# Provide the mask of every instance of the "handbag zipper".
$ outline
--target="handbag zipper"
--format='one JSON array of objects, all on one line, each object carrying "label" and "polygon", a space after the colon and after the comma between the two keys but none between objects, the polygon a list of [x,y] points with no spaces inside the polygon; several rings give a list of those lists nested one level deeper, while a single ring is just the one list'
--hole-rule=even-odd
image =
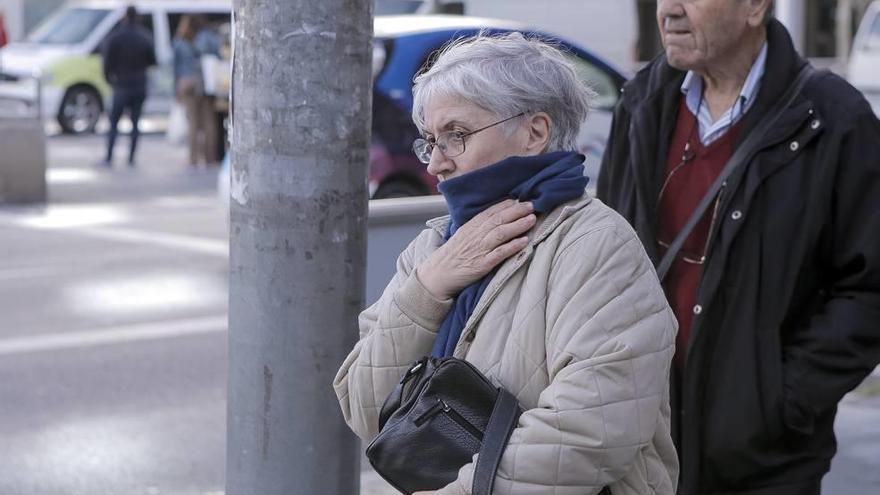
[{"label": "handbag zipper", "polygon": [[483,433],[441,399],[437,399],[437,403],[430,408],[414,420],[415,426],[420,427],[425,423],[442,412],[445,414],[476,439],[482,442],[483,437]]}]

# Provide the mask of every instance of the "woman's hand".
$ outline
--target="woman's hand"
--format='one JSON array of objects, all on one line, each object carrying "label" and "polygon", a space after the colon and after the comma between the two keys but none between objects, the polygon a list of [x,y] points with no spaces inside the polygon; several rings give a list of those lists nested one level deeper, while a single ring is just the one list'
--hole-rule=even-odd
[{"label": "woman's hand", "polygon": [[528,238],[525,234],[536,224],[532,203],[522,203],[512,200],[506,200],[487,209],[459,228],[453,236],[418,267],[418,277],[427,290],[438,299],[446,299],[456,296],[461,290],[485,276],[497,266],[510,257],[528,246]]}]

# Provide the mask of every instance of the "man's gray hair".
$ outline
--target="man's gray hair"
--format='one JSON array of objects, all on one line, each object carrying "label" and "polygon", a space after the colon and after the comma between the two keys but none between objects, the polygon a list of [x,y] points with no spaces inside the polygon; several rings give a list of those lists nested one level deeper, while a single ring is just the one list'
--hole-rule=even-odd
[{"label": "man's gray hair", "polygon": [[[427,101],[435,95],[459,97],[496,115],[499,120],[525,112],[545,112],[551,119],[550,137],[547,151],[566,151],[575,150],[580,127],[586,118],[595,92],[580,81],[572,65],[561,50],[537,39],[529,39],[516,32],[499,35],[479,34],[473,37],[456,40],[441,49],[430,68],[414,77],[412,117],[420,132],[424,134],[425,124],[424,108]],[[507,130],[513,129],[517,121],[513,120]]]}]

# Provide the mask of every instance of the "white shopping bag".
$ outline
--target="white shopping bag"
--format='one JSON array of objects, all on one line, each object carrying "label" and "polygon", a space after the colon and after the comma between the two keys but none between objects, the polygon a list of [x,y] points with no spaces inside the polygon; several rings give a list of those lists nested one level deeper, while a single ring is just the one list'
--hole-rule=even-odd
[{"label": "white shopping bag", "polygon": [[174,103],[171,108],[166,135],[166,140],[170,143],[176,145],[182,145],[187,142],[188,132],[187,118],[183,106],[178,103]]},{"label": "white shopping bag", "polygon": [[203,81],[203,91],[205,95],[213,96],[217,94],[218,87],[217,72],[220,65],[220,60],[217,56],[210,55],[204,55],[200,58]]}]

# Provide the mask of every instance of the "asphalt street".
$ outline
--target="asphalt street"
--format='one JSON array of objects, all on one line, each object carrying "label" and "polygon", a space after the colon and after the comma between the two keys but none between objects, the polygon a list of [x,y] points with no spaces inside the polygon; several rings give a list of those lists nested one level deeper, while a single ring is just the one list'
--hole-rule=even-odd
[{"label": "asphalt street", "polygon": [[[216,169],[191,172],[185,168],[186,150],[166,143],[161,135],[144,135],[136,168],[121,165],[128,136],[119,139],[117,168],[110,170],[94,167],[103,154],[103,138],[55,136],[49,139],[49,203],[44,206],[0,206],[0,495],[160,495],[218,495],[224,492],[227,281],[228,250],[226,214],[216,195]],[[880,493],[880,379],[874,379],[841,403],[837,427],[841,445],[831,474],[825,480],[826,494],[847,495]],[[364,472],[362,494],[394,494],[373,472]]]},{"label": "asphalt street", "polygon": [[227,242],[225,214],[215,197],[216,170],[187,171],[184,151],[167,145],[161,136],[145,136],[136,168],[122,167],[128,137],[123,137],[117,151],[120,164],[113,171],[94,167],[104,150],[101,137],[54,137],[49,140],[49,203],[43,207],[0,207],[0,378],[0,495],[75,494],[222,494],[224,481],[227,278]]}]

